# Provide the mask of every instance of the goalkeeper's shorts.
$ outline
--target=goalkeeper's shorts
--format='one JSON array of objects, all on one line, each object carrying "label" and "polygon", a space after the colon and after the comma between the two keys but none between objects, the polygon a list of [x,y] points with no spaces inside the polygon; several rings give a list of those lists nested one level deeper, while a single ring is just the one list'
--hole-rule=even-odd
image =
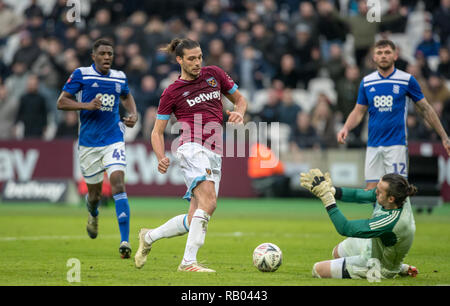
[{"label": "goalkeeper's shorts", "polygon": [[221,156],[209,150],[203,146],[197,143],[190,142],[182,145],[177,149],[177,158],[179,159],[180,165],[184,178],[187,189],[186,193],[183,198],[189,201],[191,200],[193,190],[201,181],[212,181],[215,185],[216,196],[218,196],[220,180],[221,180],[221,166],[222,160]]}]

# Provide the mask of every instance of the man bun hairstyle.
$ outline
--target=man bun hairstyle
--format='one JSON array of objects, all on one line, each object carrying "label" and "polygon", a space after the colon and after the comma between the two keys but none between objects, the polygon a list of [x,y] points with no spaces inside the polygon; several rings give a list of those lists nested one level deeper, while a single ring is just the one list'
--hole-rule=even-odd
[{"label": "man bun hairstyle", "polygon": [[402,176],[398,174],[394,173],[390,173],[383,176],[382,181],[386,182],[390,185],[387,191],[387,196],[393,196],[395,199],[395,203],[400,209],[403,205],[407,197],[414,196],[418,191],[417,187],[411,184]]},{"label": "man bun hairstyle", "polygon": [[183,39],[179,38],[175,38],[168,44],[164,47],[160,48],[160,50],[169,54],[175,57],[179,56],[183,57],[184,53],[184,49],[193,49],[201,46],[198,42],[188,38]]}]

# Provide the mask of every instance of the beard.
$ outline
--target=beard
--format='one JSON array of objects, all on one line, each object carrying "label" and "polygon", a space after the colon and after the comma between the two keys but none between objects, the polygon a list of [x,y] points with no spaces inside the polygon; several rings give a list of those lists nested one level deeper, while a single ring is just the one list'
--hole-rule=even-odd
[{"label": "beard", "polygon": [[382,64],[380,61],[377,65],[378,68],[384,71],[386,71],[390,69],[394,66],[394,61],[390,62],[386,61],[388,62],[383,62]]}]

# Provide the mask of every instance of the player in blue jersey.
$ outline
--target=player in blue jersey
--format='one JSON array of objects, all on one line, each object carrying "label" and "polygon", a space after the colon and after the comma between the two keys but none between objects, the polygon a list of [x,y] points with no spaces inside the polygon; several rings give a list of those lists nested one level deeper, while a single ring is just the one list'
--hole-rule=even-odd
[{"label": "player in blue jersey", "polygon": [[377,66],[377,71],[365,76],[361,82],[357,102],[353,110],[348,117],[342,129],[338,132],[337,137],[338,142],[344,144],[349,131],[358,126],[367,111],[369,115],[368,130],[368,139],[365,166],[366,189],[374,189],[383,175],[389,173],[397,173],[405,177],[408,176],[407,123],[408,100],[412,100],[417,111],[436,132],[440,137],[445,148],[450,156],[450,141],[437,115],[424,96],[416,79],[410,74],[395,68],[394,64],[397,58],[395,43],[389,40],[380,40],[375,45],[373,59]]},{"label": "player in blue jersey", "polygon": [[[129,227],[130,211],[124,181],[126,162],[124,136],[125,126],[133,127],[137,120],[137,113],[134,99],[128,87],[128,82],[125,74],[121,71],[111,69],[114,54],[113,45],[109,40],[99,39],[94,44],[92,52],[93,64],[89,67],[81,67],[75,70],[67,81],[57,102],[58,109],[68,111],[74,110],[79,111],[80,122],[78,148],[81,172],[87,184],[88,194],[86,198],[88,213],[87,234],[93,239],[97,237],[98,231],[98,205],[101,198],[104,172],[108,174],[111,185],[121,237],[119,251],[122,258],[129,258],[131,254],[131,248],[129,242]],[[120,120],[119,113],[119,100],[129,114]]]}]

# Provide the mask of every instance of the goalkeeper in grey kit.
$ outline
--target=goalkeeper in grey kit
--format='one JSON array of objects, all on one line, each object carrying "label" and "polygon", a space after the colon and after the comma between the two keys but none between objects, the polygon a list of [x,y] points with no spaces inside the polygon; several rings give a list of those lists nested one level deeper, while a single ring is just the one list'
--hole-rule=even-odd
[{"label": "goalkeeper in grey kit", "polygon": [[[331,220],[339,234],[348,237],[334,248],[332,254],[334,259],[319,262],[314,264],[312,273],[314,277],[323,278],[371,278],[371,263],[375,261],[379,263],[378,278],[393,278],[398,275],[415,277],[418,273],[415,267],[402,263],[412,245],[415,231],[415,222],[409,198],[417,192],[417,188],[400,175],[393,173],[384,175],[378,183],[376,188],[370,190],[333,187],[329,173],[324,174],[318,169],[312,169],[307,173],[301,173],[301,186],[307,189],[321,200],[325,207]],[[347,220],[336,204],[336,199],[347,202],[375,204],[371,219]]]}]

